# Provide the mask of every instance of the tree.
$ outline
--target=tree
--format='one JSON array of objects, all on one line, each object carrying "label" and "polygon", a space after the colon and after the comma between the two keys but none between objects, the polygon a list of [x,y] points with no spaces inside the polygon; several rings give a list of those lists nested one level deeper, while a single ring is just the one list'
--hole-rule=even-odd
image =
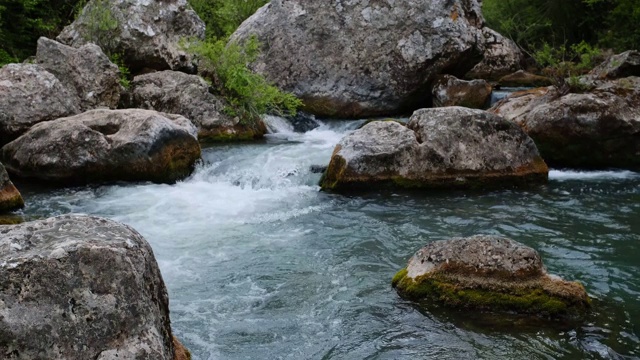
[{"label": "tree", "polygon": [[0,63],[5,63],[11,61],[20,61],[35,54],[37,39],[41,36],[53,38],[67,25],[73,20],[77,12],[87,0],[0,0]]}]

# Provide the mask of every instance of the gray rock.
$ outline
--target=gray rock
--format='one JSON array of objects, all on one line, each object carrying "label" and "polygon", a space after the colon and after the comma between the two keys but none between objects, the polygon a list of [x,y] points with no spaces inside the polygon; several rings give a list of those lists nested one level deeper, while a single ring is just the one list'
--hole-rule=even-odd
[{"label": "gray rock", "polygon": [[199,76],[172,71],[163,71],[138,76],[133,79],[131,97],[133,107],[148,109],[174,114],[180,114],[191,120],[198,128],[198,136],[201,141],[215,141],[220,139],[229,140],[247,140],[256,138],[264,135],[264,126],[259,126],[255,129],[249,126],[241,124],[238,118],[226,115],[224,111],[228,104],[222,99],[209,92],[210,86]]},{"label": "gray rock", "polygon": [[475,0],[430,1],[413,1],[405,0],[372,2],[368,0],[342,1],[273,0],[244,22],[232,37],[232,41],[240,41],[256,35],[263,45],[262,55],[253,65],[254,69],[265,76],[279,87],[300,97],[305,102],[305,110],[319,116],[354,118],[389,114],[412,108],[429,97],[430,84],[437,74],[449,73],[461,77],[480,61],[486,48],[480,2]]},{"label": "gray rock", "polygon": [[179,115],[171,115],[142,109],[114,110],[99,109],[83,113],[75,116],[39,124],[30,129],[26,134],[6,145],[2,150],[2,157],[8,170],[18,176],[60,183],[85,183],[111,181],[148,181],[172,183],[190,174],[196,161],[200,158],[200,148],[197,138],[197,129],[189,120]]},{"label": "gray rock", "polygon": [[372,188],[389,185],[408,188],[450,188],[491,187],[516,184],[543,183],[547,181],[548,168],[540,156],[534,142],[517,125],[502,118],[486,112],[459,107],[422,109],[415,112],[406,127],[394,121],[374,121],[344,138],[337,146],[332,156],[330,164],[321,181],[322,188],[326,190],[344,191],[352,189]]},{"label": "gray rock", "polygon": [[420,250],[410,259],[406,268],[402,270],[394,277],[393,284],[401,296],[418,301],[428,300],[443,303],[450,306],[549,315],[563,315],[583,313],[590,305],[590,300],[582,285],[574,282],[568,282],[547,273],[538,251],[509,239],[496,236],[479,235],[468,238],[456,238],[449,240],[432,242]]},{"label": "gray rock", "polygon": [[77,95],[81,110],[85,111],[101,107],[116,108],[119,102],[121,90],[120,79],[120,72],[117,65],[113,64],[96,44],[88,44],[76,49],[43,37],[38,40],[36,63],[54,75],[69,91]]},{"label": "gray rock", "polygon": [[525,119],[530,112],[537,107],[559,98],[561,94],[555,86],[550,86],[515,92],[508,95],[497,103],[488,111],[496,114],[510,121],[512,121],[522,126]]},{"label": "gray rock", "polygon": [[528,92],[514,93],[495,105],[490,111],[517,123],[534,139],[543,157],[551,166],[594,169],[611,168],[640,169],[640,78],[632,77],[611,81],[595,81],[592,90],[586,93],[571,93],[563,95],[554,87],[536,89]]},{"label": "gray rock", "polygon": [[85,216],[66,215],[39,221],[0,227],[0,353],[4,359],[159,359],[173,360],[174,348],[169,316],[169,302],[165,286],[151,248],[141,235],[131,228],[107,219]]},{"label": "gray rock", "polygon": [[475,80],[469,81],[461,80],[449,75],[444,75],[436,79],[432,90],[433,102],[434,107],[459,106],[478,109],[487,108],[488,106],[492,91],[492,87],[486,80]]},{"label": "gray rock", "polygon": [[[192,59],[182,48],[181,43],[184,39],[193,38],[204,39],[205,24],[190,7],[186,0],[165,0],[161,1],[139,0],[91,0],[76,20],[62,31],[56,40],[74,47],[79,47],[90,42],[96,43],[107,53],[123,53],[126,65],[134,72],[147,68],[162,70],[170,69],[191,72],[195,71]],[[99,17],[112,19],[112,29],[100,32],[97,27],[101,20],[94,20]]]},{"label": "gray rock", "polygon": [[484,42],[479,42],[484,49],[483,57],[482,61],[473,67],[464,77],[468,79],[482,79],[490,81],[495,81],[506,75],[514,72],[520,70],[525,57],[515,42],[505,37],[493,30],[485,27],[482,32],[484,36]]},{"label": "gray rock", "polygon": [[631,50],[611,57],[591,71],[589,75],[601,80],[608,79],[615,79],[633,76],[640,76],[640,51]]},{"label": "gray rock", "polygon": [[0,162],[0,213],[1,213],[18,209],[24,206],[24,202],[22,197],[20,193],[11,181],[9,177],[3,164]]},{"label": "gray rock", "polygon": [[25,132],[32,126],[37,123],[79,113],[79,105],[77,99],[55,76],[38,65],[30,64],[10,64],[0,68],[0,146],[13,140]]}]

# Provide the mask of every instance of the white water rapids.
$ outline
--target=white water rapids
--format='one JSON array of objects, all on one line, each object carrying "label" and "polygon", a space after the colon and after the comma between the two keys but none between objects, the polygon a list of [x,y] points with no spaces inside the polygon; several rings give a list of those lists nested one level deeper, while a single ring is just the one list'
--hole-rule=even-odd
[{"label": "white water rapids", "polygon": [[[131,184],[28,192],[26,215],[36,217],[72,212],[107,216],[134,226],[152,245],[170,293],[173,331],[193,351],[194,359],[468,359],[637,358],[640,354],[639,326],[640,312],[640,248],[640,174],[624,171],[582,172],[553,170],[548,185],[538,189],[484,193],[444,192],[425,194],[391,192],[350,197],[322,193],[317,185],[320,175],[309,170],[314,165],[326,166],[337,142],[362,122],[323,122],[318,129],[296,134],[292,125],[282,118],[268,118],[270,133],[266,142],[217,146],[203,150],[203,162],[191,177],[175,185]],[[438,309],[426,311],[400,299],[389,285],[392,277],[418,248],[433,240],[480,233],[501,234],[539,249],[552,273],[583,282],[598,304],[598,310],[586,324],[540,324],[526,319],[497,317]]]}]

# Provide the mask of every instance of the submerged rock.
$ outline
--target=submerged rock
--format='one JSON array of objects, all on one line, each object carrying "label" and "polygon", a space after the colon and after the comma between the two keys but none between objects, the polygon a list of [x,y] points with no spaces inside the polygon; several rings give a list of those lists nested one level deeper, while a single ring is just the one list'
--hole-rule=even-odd
[{"label": "submerged rock", "polygon": [[611,80],[633,76],[640,76],[640,51],[631,50],[611,57],[601,64],[593,69],[589,74],[589,75],[601,80],[607,79]]},{"label": "submerged rock", "polygon": [[580,314],[589,308],[590,300],[583,286],[578,283],[565,281],[546,272],[539,254],[533,249],[509,239],[495,236],[484,236],[480,235],[468,238],[455,238],[450,240],[433,242],[420,250],[410,259],[407,267],[396,274],[391,283],[402,297],[416,301],[431,301],[444,304],[448,306],[497,311],[510,311],[540,315],[557,316]]},{"label": "submerged rock", "polygon": [[295,116],[287,116],[286,119],[290,122],[293,127],[293,131],[300,133],[305,133],[320,127],[320,123],[316,120],[315,116],[302,111],[298,111]]},{"label": "submerged rock", "polygon": [[587,93],[571,93],[563,95],[554,87],[537,89],[526,92],[514,93],[495,105],[491,111],[519,124],[535,141],[543,157],[551,166],[596,169],[615,167],[617,168],[640,169],[640,78],[631,77],[612,81],[594,82],[595,88]]},{"label": "submerged rock", "polygon": [[[18,209],[24,206],[24,201],[20,193],[11,181],[9,177],[3,164],[0,162],[0,213],[1,213]],[[1,220],[0,224],[2,224]]]},{"label": "submerged rock", "polygon": [[101,109],[91,111],[78,115],[36,125],[21,137],[6,145],[2,150],[2,157],[8,170],[17,176],[61,183],[86,183],[110,181],[151,181],[165,183],[172,183],[190,174],[196,161],[200,158],[200,147],[196,137],[197,131],[194,125],[187,119],[179,115],[171,115],[148,110],[135,109],[123,110],[109,110]]},{"label": "submerged rock", "polygon": [[77,97],[66,88],[55,76],[39,65],[31,64],[10,64],[0,68],[0,146],[10,142],[24,133],[32,126],[38,123],[76,114],[80,111]]},{"label": "submerged rock", "polygon": [[124,63],[135,73],[144,68],[159,70],[175,70],[195,72],[195,67],[189,54],[183,50],[182,42],[191,38],[204,39],[205,24],[191,8],[185,0],[167,0],[159,1],[137,0],[91,0],[72,24],[64,28],[56,40],[76,48],[91,42],[99,45],[105,52],[113,54],[123,54]]},{"label": "submerged rock", "polygon": [[461,80],[449,75],[444,75],[437,79],[432,90],[434,107],[459,106],[478,109],[487,108],[492,92],[492,87],[486,80],[475,80],[469,81]]},{"label": "submerged rock", "polygon": [[548,176],[548,168],[540,156],[534,142],[515,124],[485,111],[456,107],[422,109],[415,112],[406,126],[394,121],[374,121],[342,139],[333,153],[330,164],[321,181],[322,188],[326,190],[345,191],[351,189],[371,189],[377,186],[391,186],[407,188],[473,188],[494,187],[504,185],[546,183]]},{"label": "submerged rock", "polygon": [[0,354],[7,359],[147,359],[174,360],[175,348],[170,323],[167,291],[151,248],[141,235],[131,228],[113,221],[95,217],[67,215],[58,217],[16,225],[0,227]]},{"label": "submerged rock", "polygon": [[232,36],[232,41],[243,41],[255,34],[264,47],[262,54],[253,65],[254,69],[280,88],[292,92],[304,101],[305,111],[324,117],[358,118],[384,116],[415,108],[427,102],[431,83],[437,75],[448,73],[461,77],[481,61],[488,46],[480,2],[475,0],[374,2],[361,0],[349,1],[272,0],[244,22]]},{"label": "submerged rock", "polygon": [[169,113],[182,115],[191,120],[198,129],[198,138],[202,141],[221,141],[250,140],[262,137],[265,132],[265,126],[259,123],[254,126],[242,124],[238,118],[226,115],[224,111],[228,104],[222,99],[210,93],[210,86],[199,76],[173,71],[161,71],[138,76],[133,79],[131,97],[133,107],[148,109]]}]

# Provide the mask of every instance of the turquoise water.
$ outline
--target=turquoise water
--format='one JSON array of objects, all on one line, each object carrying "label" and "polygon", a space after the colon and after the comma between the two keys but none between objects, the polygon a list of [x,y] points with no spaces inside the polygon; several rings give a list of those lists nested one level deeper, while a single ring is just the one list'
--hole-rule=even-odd
[{"label": "turquoise water", "polygon": [[[349,197],[322,193],[316,185],[320,175],[308,171],[312,165],[326,165],[335,144],[358,123],[330,123],[302,135],[281,124],[271,124],[276,132],[264,143],[214,147],[204,150],[204,161],[192,177],[175,185],[122,185],[55,190],[27,189],[23,190],[28,206],[23,213],[31,218],[71,212],[104,215],[132,225],[148,239],[154,250],[170,293],[173,330],[198,359],[640,359],[640,174],[625,171],[591,172],[552,171],[549,185],[524,191],[498,191],[487,193],[443,192],[425,194],[390,192]],[[391,278],[416,250],[431,241],[475,234],[500,234],[539,249],[550,272],[583,283],[594,300],[594,312],[582,323],[564,323],[430,307],[425,310],[399,298],[390,286]]]}]

